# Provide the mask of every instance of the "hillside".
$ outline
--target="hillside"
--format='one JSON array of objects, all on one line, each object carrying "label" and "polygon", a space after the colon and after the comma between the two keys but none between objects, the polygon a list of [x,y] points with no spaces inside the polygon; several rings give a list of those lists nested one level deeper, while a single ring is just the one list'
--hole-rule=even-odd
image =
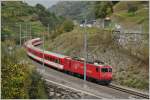
[{"label": "hillside", "polygon": [[42,32],[46,32],[47,31],[48,23],[49,25],[49,29],[50,27],[51,31],[54,30],[55,27],[61,23],[62,23],[62,20],[65,20],[61,17],[59,17],[54,14],[47,11],[42,5],[38,4],[34,7],[30,6],[25,3],[19,1],[17,2],[9,1],[11,2],[4,2],[6,1],[2,2],[1,18],[2,24],[2,37],[9,36],[14,36],[14,39],[15,37],[18,42],[19,40],[19,29],[21,23],[21,28],[22,36],[29,34],[31,30],[32,37],[33,36],[37,36],[41,34]]},{"label": "hillside", "polygon": [[[111,25],[114,25],[114,23],[121,25],[124,30],[132,31],[135,30],[139,32],[139,31],[148,32],[148,26],[149,28],[148,22],[149,18],[148,17],[148,10],[149,12],[148,6],[148,2],[146,1],[130,1],[132,2],[125,1],[119,2],[115,1],[101,2],[103,1],[96,2],[92,1],[88,2],[76,1],[61,1],[54,5],[52,7],[48,8],[50,12],[52,12],[56,14],[56,15],[60,15],[62,16],[71,18],[71,19],[80,21],[86,18],[86,19],[90,20],[91,19],[97,19],[102,18],[106,16],[109,16],[111,19],[113,24]],[[131,27],[132,25],[132,29]]]},{"label": "hillside", "polygon": [[[148,65],[144,63],[144,62],[137,57],[130,54],[130,52],[125,50],[125,49],[120,48],[119,46],[113,38],[116,37],[110,32],[112,31],[107,31],[102,29],[94,28],[90,28],[86,31],[88,34],[88,59],[89,61],[98,60],[105,62],[107,64],[111,65],[113,68],[113,81],[114,83],[123,85],[139,89],[146,90],[147,92],[149,83],[148,80]],[[83,29],[79,27],[75,27],[73,31],[65,33],[62,34],[55,38],[53,41],[49,40],[46,43],[46,48],[51,51],[66,55],[73,57],[77,56],[80,57],[84,57],[83,48],[83,35],[84,29]]]},{"label": "hillside", "polygon": [[148,2],[132,1],[133,2],[122,1],[124,2],[120,2],[116,4],[113,8],[114,13],[111,16],[112,20],[118,23],[119,24],[125,29],[131,31],[129,30],[142,31],[145,33],[148,33],[149,27],[148,20],[149,22],[149,7]]},{"label": "hillside", "polygon": [[[20,31],[21,31],[21,35],[22,45],[26,39],[29,39],[28,34],[32,34],[33,38],[39,36],[40,38],[41,33],[47,31],[47,23],[51,23],[48,21],[54,22],[54,19],[57,23],[62,19],[46,11],[42,5],[38,5],[35,7],[30,6],[20,1],[2,1],[1,4],[1,33],[1,81],[2,90],[1,97],[3,99],[33,99],[37,98],[40,99],[44,99],[48,98],[48,96],[46,92],[46,87],[45,82],[41,79],[41,75],[38,74],[35,69],[36,69],[32,64],[31,59],[29,59],[24,48],[19,46],[20,35]],[[41,13],[46,15],[42,17],[41,18]],[[51,29],[53,29],[52,26]]]},{"label": "hillside", "polygon": [[50,12],[54,12],[56,15],[60,15],[66,17],[68,17],[75,20],[81,20],[85,18],[83,17],[87,17],[87,19],[93,18],[94,17],[93,8],[94,10],[93,6],[94,8],[94,2],[90,1],[85,2],[79,1],[72,1],[74,2],[70,1],[61,1],[59,2],[55,5],[51,6],[53,7],[48,8]]}]

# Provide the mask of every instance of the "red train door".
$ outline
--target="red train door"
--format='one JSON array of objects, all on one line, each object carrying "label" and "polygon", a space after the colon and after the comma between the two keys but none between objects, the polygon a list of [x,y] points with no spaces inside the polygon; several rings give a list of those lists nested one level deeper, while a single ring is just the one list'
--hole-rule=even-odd
[{"label": "red train door", "polygon": [[71,71],[71,60],[68,58],[66,58],[65,61],[65,69],[69,71]]},{"label": "red train door", "polygon": [[101,79],[103,80],[107,80],[108,76],[108,68],[101,68]]},{"label": "red train door", "polygon": [[100,67],[98,65],[96,68],[96,72],[97,72],[96,76],[99,76],[95,78],[101,79],[101,74]]}]

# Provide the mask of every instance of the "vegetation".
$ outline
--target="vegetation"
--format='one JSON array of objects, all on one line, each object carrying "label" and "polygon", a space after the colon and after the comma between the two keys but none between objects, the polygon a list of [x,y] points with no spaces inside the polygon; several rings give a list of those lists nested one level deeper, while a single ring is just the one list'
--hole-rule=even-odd
[{"label": "vegetation", "polygon": [[[20,24],[22,25],[21,27],[22,37],[30,31],[29,24],[31,24],[31,31],[32,35],[37,35],[38,32],[43,32],[46,28],[39,19],[36,19],[38,15],[36,11],[37,9],[33,7],[29,6],[25,3],[18,1],[13,2],[9,1],[3,1],[2,4],[2,12],[1,16],[2,20],[2,41],[1,45],[2,49],[1,57],[2,63],[1,62],[2,68],[1,66],[2,74],[1,73],[2,80],[2,84],[1,82],[2,89],[2,93],[1,95],[3,99],[27,99],[32,98],[30,99],[39,98],[44,98],[44,99],[48,98],[46,93],[45,90],[45,85],[41,77],[35,70],[27,56],[24,49],[19,47],[19,36]],[[22,43],[24,41],[23,37],[22,39]],[[25,29],[27,28],[28,30]]]},{"label": "vegetation", "polygon": [[68,32],[73,30],[74,24],[71,20],[65,20],[62,25],[61,27],[63,31],[64,29],[64,32]]},{"label": "vegetation", "polygon": [[[18,48],[12,40],[11,41],[7,40],[7,41],[2,42],[2,53],[1,57],[2,61],[2,65],[1,69],[2,73],[1,75],[2,79],[1,87],[2,85],[2,93],[1,95],[3,99],[15,99],[40,98],[47,98],[47,93],[46,95],[44,83],[41,79],[39,75],[34,71],[34,68],[27,57],[23,48]],[[36,75],[36,77],[32,77],[35,75]],[[34,94],[35,92],[36,94],[36,95]],[[36,84],[35,82],[36,80]],[[13,49],[10,49],[11,48]]]},{"label": "vegetation", "polygon": [[[91,20],[89,19],[105,18],[108,14],[108,16],[112,14],[113,10],[112,6],[118,3],[118,1],[96,1],[98,2],[92,1],[83,2],[81,1],[77,1],[73,2],[69,1],[65,2],[67,1],[61,1],[63,2],[59,2],[55,5],[49,8],[50,12],[54,12],[55,14],[60,15],[62,16],[71,18],[71,19],[80,21],[86,18],[86,19]],[[70,10],[71,9],[73,10]]]},{"label": "vegetation", "polygon": [[124,27],[126,29],[131,30],[131,26],[132,28],[133,29],[138,30],[140,29],[139,26],[142,26],[142,29],[143,33],[148,33],[149,29],[148,26],[149,26],[147,22],[148,22],[149,18],[148,17],[149,15],[148,10],[149,12],[148,7],[148,2],[133,1],[131,2],[121,2],[117,3],[114,7],[113,5],[114,12],[111,16],[111,18],[117,22],[118,23],[122,25],[122,27]]},{"label": "vegetation", "polygon": [[43,80],[41,80],[41,76],[38,74],[40,73],[38,73],[34,70],[31,76],[32,81],[29,91],[29,97],[33,99],[47,99],[48,97],[48,95],[46,93],[46,86],[42,84],[45,84]]},{"label": "vegetation", "polygon": [[105,18],[105,17],[110,15],[111,13],[112,15],[113,10],[112,6],[113,8],[112,2],[108,1],[107,2],[105,1],[100,2],[99,0],[99,2],[95,2],[95,12],[96,18]]},{"label": "vegetation", "polygon": [[63,17],[59,17],[52,13],[48,12],[42,5],[38,4],[34,7],[32,7],[28,5],[27,4],[20,1],[15,2],[11,2],[3,1],[2,4],[2,16],[1,14],[2,22],[2,36],[10,36],[14,35],[15,38],[18,39],[20,39],[14,34],[18,34],[16,35],[19,36],[19,32],[20,24],[22,25],[22,35],[30,32],[29,28],[31,27],[31,34],[34,36],[38,34],[40,35],[42,32],[46,32],[47,31],[48,23],[49,25],[50,31],[55,30],[58,25],[62,24],[64,19]]},{"label": "vegetation", "polygon": [[74,20],[78,20],[79,21],[85,19],[83,18],[91,19],[95,18],[95,15],[93,11],[94,9],[94,2],[90,1],[85,2],[79,1],[72,2],[70,1],[62,1],[60,2],[59,2],[55,5],[49,8],[50,13],[51,12],[53,12],[57,15],[60,15],[68,18],[68,17]]}]

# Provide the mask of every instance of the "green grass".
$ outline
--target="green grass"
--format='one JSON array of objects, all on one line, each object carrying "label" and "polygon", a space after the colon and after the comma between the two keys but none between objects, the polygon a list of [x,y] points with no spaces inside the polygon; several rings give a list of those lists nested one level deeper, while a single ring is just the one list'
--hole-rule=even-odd
[{"label": "green grass", "polygon": [[36,34],[38,34],[40,32],[41,33],[42,32],[46,32],[46,30],[47,32],[46,27],[44,27],[40,21],[36,21],[34,22],[31,23],[32,29],[32,31]]},{"label": "green grass", "polygon": [[[143,25],[143,28],[144,32],[148,33],[149,29],[148,30],[149,25],[148,24],[149,18],[149,14],[148,10],[149,12],[148,8],[145,8],[143,4],[141,2],[137,2],[133,1],[131,2],[127,1],[125,2],[120,2],[114,6],[114,13],[112,15],[112,19],[114,19],[124,27],[130,28],[134,26]],[[136,9],[138,10],[132,13],[129,13],[128,10],[129,9],[128,4],[133,4],[131,5],[137,6],[138,9]]]}]

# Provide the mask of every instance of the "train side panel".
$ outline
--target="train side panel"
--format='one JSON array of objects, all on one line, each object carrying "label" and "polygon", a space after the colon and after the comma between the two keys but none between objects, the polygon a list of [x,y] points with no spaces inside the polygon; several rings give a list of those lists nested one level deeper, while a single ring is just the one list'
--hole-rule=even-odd
[{"label": "train side panel", "polygon": [[[64,70],[65,70],[75,73],[82,75],[84,75],[84,63],[82,62],[70,59],[65,59],[64,66]],[[88,77],[96,79],[100,79],[100,72],[96,70],[97,67],[91,64],[87,64],[86,67],[86,73]]]}]

